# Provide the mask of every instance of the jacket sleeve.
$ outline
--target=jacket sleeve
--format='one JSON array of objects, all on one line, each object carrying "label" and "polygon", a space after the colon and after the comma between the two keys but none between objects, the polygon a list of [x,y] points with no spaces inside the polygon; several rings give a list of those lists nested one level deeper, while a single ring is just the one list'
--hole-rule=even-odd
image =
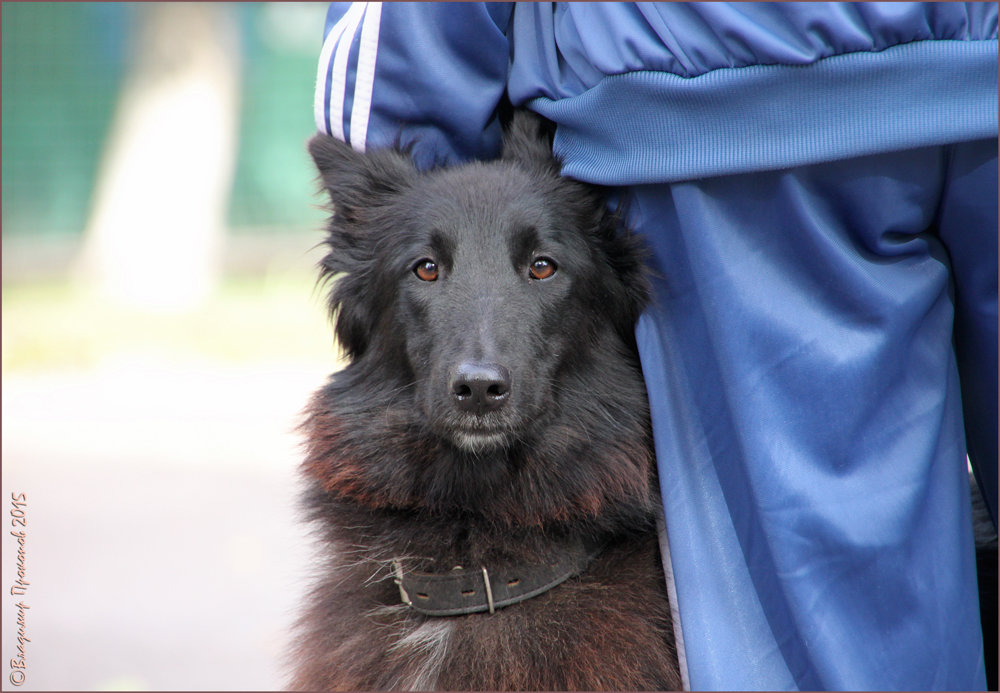
[{"label": "jacket sleeve", "polygon": [[420,166],[496,157],[499,151],[501,133],[497,112],[505,92],[509,63],[509,50],[506,32],[513,10],[512,3],[482,3],[358,2],[330,4],[325,27],[325,36],[319,60],[314,111],[318,130],[350,143],[357,150],[394,145],[412,145],[414,157]]}]

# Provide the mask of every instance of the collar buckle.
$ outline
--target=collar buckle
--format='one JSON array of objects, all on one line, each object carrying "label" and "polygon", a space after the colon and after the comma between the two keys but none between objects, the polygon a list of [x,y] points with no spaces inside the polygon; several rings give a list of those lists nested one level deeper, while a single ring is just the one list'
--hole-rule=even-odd
[{"label": "collar buckle", "polygon": [[392,559],[392,566],[394,574],[394,581],[399,590],[402,603],[408,606],[414,606],[403,584],[403,572],[401,562],[397,559]]}]

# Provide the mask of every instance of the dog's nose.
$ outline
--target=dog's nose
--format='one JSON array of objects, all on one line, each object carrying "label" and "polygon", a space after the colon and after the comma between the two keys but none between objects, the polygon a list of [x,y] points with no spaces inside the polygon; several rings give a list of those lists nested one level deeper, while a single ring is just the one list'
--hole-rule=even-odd
[{"label": "dog's nose", "polygon": [[509,370],[502,365],[490,363],[466,362],[457,368],[452,379],[451,388],[454,404],[462,411],[480,415],[501,408],[508,398],[511,388],[511,378]]}]

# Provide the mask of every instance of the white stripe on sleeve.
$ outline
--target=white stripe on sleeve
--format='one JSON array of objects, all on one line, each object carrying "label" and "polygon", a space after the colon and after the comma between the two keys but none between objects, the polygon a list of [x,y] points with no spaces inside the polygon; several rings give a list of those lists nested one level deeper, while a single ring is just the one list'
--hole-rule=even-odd
[{"label": "white stripe on sleeve", "polygon": [[318,130],[330,135],[330,126],[326,108],[327,84],[331,67],[331,57],[346,27],[353,20],[350,9],[330,30],[323,43],[318,63],[318,69],[314,99],[314,118]]},{"label": "white stripe on sleeve", "polygon": [[367,133],[371,108],[378,43],[382,2],[370,2],[367,7],[362,28],[351,118],[351,144],[357,151],[365,151]]},{"label": "white stripe on sleeve", "polygon": [[356,3],[347,11],[350,18],[342,36],[338,43],[333,59],[329,103],[329,110],[330,134],[338,139],[346,141],[344,122],[345,115],[344,108],[350,51],[359,27],[367,8],[367,3]]}]

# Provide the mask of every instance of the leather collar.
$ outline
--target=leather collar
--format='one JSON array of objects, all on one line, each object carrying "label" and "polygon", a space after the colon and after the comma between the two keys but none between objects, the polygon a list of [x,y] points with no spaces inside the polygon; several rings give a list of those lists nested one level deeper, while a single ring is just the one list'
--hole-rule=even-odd
[{"label": "leather collar", "polygon": [[506,567],[490,570],[485,566],[474,568],[457,567],[447,573],[435,574],[404,570],[401,560],[393,559],[392,565],[402,602],[420,613],[431,616],[451,616],[485,612],[493,613],[497,609],[521,602],[544,593],[583,571],[603,548],[604,544],[593,544],[579,540],[556,555],[537,564]]}]

